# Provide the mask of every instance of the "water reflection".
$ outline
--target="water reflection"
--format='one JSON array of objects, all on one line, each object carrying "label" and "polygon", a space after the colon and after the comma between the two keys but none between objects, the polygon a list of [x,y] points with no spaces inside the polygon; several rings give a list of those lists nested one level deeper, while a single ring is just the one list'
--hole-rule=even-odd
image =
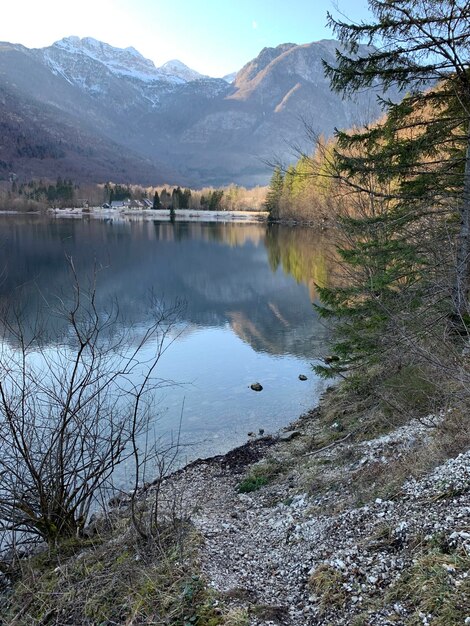
[{"label": "water reflection", "polygon": [[326,237],[307,228],[273,225],[268,228],[266,235],[266,244],[270,266],[274,272],[278,267],[282,267],[283,271],[291,275],[298,281],[307,285],[312,302],[317,300],[316,286],[326,286],[328,279],[328,265],[332,263],[331,255],[333,252]]},{"label": "water reflection", "polygon": [[[174,380],[191,380],[194,397],[186,403],[189,423],[206,434],[228,429],[231,420],[238,419],[237,433],[244,436],[251,425],[276,426],[284,424],[314,403],[320,384],[309,371],[311,362],[322,352],[324,333],[311,304],[315,296],[315,284],[326,282],[327,266],[324,241],[312,229],[269,227],[264,224],[176,222],[133,220],[64,220],[34,216],[11,216],[0,219],[0,266],[4,274],[0,286],[0,302],[10,302],[17,297],[21,299],[23,314],[33,320],[39,307],[71,287],[65,256],[72,258],[80,279],[85,282],[98,267],[97,285],[100,307],[113,299],[119,303],[121,317],[129,327],[145,325],[148,313],[148,295],[150,288],[168,303],[183,299],[186,304],[181,324],[186,329],[184,335],[168,353],[162,374]],[[250,383],[264,376],[265,388],[272,390],[256,399],[245,391]],[[176,411],[186,390],[167,400],[167,406]],[[310,385],[294,384],[301,369],[309,375]],[[49,317],[50,333],[61,334],[57,319]],[[295,388],[283,386],[287,376]],[[244,419],[235,417],[244,410]]]},{"label": "water reflection", "polygon": [[[221,326],[228,321],[236,333],[255,348],[273,354],[293,354],[312,357],[311,351],[298,336],[305,324],[313,331],[311,301],[315,299],[315,284],[326,282],[326,260],[324,242],[312,229],[292,228],[259,224],[185,223],[167,223],[143,221],[74,221],[22,216],[0,220],[0,267],[2,271],[0,299],[9,301],[21,285],[28,288],[23,307],[32,317],[46,298],[50,301],[69,288],[70,278],[65,256],[72,258],[80,276],[86,280],[98,269],[98,291],[102,303],[111,297],[117,300],[122,315],[130,325],[145,322],[148,289],[153,288],[169,302],[183,297],[187,304],[185,316],[188,323],[206,326]],[[308,289],[309,297],[291,280],[291,276]]]}]

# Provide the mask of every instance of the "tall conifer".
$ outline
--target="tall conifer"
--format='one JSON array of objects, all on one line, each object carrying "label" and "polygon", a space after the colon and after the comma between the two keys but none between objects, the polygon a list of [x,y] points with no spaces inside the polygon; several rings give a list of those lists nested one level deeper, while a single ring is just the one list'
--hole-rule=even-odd
[{"label": "tall conifer", "polygon": [[[383,101],[388,116],[385,124],[367,129],[362,133],[338,133],[339,146],[338,163],[344,177],[370,173],[395,182],[385,196],[396,200],[395,209],[401,211],[401,219],[410,220],[408,214],[432,207],[458,212],[459,226],[456,236],[454,279],[452,297],[455,316],[463,319],[467,314],[470,271],[470,46],[470,3],[462,0],[368,0],[373,19],[371,23],[351,24],[329,18],[329,22],[347,52],[337,51],[337,65],[324,65],[334,89],[347,94],[379,84],[386,89],[393,86],[410,91],[402,102]],[[340,153],[343,148],[376,146],[368,153],[362,149],[356,158]],[[371,46],[367,55],[358,55],[358,44],[365,41]],[[385,197],[380,189],[378,197]]]}]

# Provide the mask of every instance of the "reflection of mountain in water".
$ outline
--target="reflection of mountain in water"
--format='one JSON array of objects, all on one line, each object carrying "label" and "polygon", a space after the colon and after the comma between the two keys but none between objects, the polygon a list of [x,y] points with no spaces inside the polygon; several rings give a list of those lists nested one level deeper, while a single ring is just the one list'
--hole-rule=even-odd
[{"label": "reflection of mountain in water", "polygon": [[179,298],[186,302],[185,318],[190,324],[204,326],[222,326],[229,323],[238,336],[258,350],[274,354],[293,354],[310,358],[315,351],[312,344],[320,337],[319,324],[311,305],[314,282],[324,282],[327,268],[317,238],[311,229],[270,227],[263,224],[167,223],[140,221],[109,223],[97,220],[61,220],[29,216],[14,216],[0,220],[0,266],[4,271],[4,279],[0,285],[0,300],[9,301],[21,285],[27,285],[27,297],[22,296],[22,308],[32,318],[41,304],[69,288],[70,282],[65,255],[71,256],[81,277],[92,276],[94,266],[102,268],[98,276],[98,292],[101,305],[113,298],[119,303],[120,312],[127,325],[146,323],[148,294],[151,288],[169,304]]}]

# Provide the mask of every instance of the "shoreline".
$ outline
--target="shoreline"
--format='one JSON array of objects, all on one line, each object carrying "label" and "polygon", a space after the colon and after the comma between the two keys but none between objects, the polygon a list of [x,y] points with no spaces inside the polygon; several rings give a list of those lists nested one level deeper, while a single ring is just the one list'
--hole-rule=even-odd
[{"label": "shoreline", "polygon": [[[91,207],[86,209],[80,208],[74,209],[70,208],[60,209],[48,209],[46,214],[57,217],[90,217],[116,220],[132,218],[141,218],[159,221],[171,222],[170,210],[160,209],[156,210],[152,209],[104,209],[100,207]],[[260,211],[216,211],[185,209],[175,209],[175,221],[204,221],[227,222],[233,221],[244,222],[265,222],[269,213]]]},{"label": "shoreline", "polygon": [[[176,209],[175,214],[175,222],[217,222],[262,223],[292,227],[299,227],[318,228],[322,231],[327,231],[333,226],[323,219],[302,221],[289,218],[283,219],[269,220],[269,213],[265,211],[215,211],[184,209]],[[63,218],[89,218],[122,221],[132,218],[153,221],[171,222],[170,210],[136,209],[103,209],[99,207],[93,207],[89,209],[85,208],[49,208],[43,211],[0,210],[0,216],[23,215],[33,215]]]},{"label": "shoreline", "polygon": [[[370,426],[371,417],[357,400],[340,385],[327,389],[317,406],[272,436],[253,439],[227,453],[193,461],[162,480],[141,488],[135,501],[138,513],[145,517],[159,503],[157,547],[142,542],[132,524],[129,500],[121,501],[86,527],[85,543],[54,558],[50,550],[31,557],[31,578],[23,586],[15,610],[39,597],[41,610],[52,603],[46,614],[57,614],[56,598],[71,598],[60,613],[72,623],[95,624],[80,617],[90,602],[113,623],[123,623],[114,611],[136,606],[149,617],[140,624],[165,623],[170,610],[201,626],[426,626],[455,626],[470,623],[470,450],[442,455],[443,425],[453,418],[451,411],[437,415]],[[171,541],[166,549],[177,551],[162,560],[161,543]],[[187,599],[181,589],[191,589],[191,604]]]},{"label": "shoreline", "polygon": [[[437,457],[425,470],[420,466],[412,467],[409,457],[434,454],[440,418],[433,416],[398,424],[372,436],[361,434],[361,428],[345,425],[339,430],[336,408],[341,391],[335,388],[321,397],[319,405],[278,432],[290,432],[288,438],[264,437],[250,441],[226,454],[194,461],[168,478],[168,482],[182,493],[192,522],[201,539],[200,554],[201,572],[210,590],[223,600],[227,611],[244,615],[249,626],[283,625],[298,626],[369,624],[376,626],[414,624],[413,616],[427,600],[424,593],[410,600],[406,583],[417,574],[414,564],[433,559],[448,559],[457,590],[470,583],[465,566],[455,567],[452,555],[470,554],[470,529],[466,521],[470,510],[470,451],[446,458]],[[450,552],[435,554],[436,539],[444,535]],[[259,485],[245,492],[240,488],[253,478]],[[420,623],[441,625],[424,612]],[[462,622],[441,622],[450,626]]]}]

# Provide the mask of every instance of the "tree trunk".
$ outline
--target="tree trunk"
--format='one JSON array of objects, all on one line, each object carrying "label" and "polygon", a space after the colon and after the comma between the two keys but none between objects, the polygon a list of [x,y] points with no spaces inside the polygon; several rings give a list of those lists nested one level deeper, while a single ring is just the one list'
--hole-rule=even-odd
[{"label": "tree trunk", "polygon": [[460,228],[457,241],[456,262],[456,276],[454,290],[454,300],[455,314],[461,320],[463,315],[468,313],[469,271],[470,247],[470,123],[469,121],[464,177],[463,196],[460,208]]}]

